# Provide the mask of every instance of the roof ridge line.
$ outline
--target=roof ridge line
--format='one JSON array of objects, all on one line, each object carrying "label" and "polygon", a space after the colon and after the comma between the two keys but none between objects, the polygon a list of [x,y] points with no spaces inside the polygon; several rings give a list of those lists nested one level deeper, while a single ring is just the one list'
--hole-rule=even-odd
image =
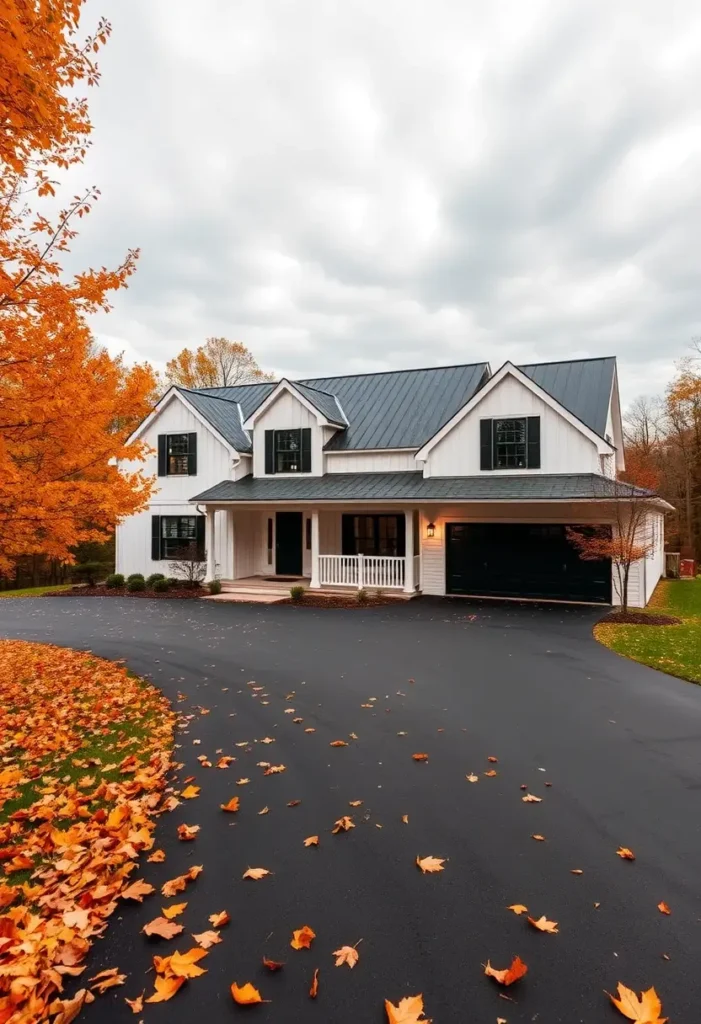
[{"label": "roof ridge line", "polygon": [[515,363],[512,365],[523,366],[540,366],[553,365],[565,363],[611,360],[616,361],[617,357],[614,355],[608,355],[608,356],[586,357],[566,359],[560,359],[540,361],[525,363]]},{"label": "roof ridge line", "polygon": [[314,378],[298,379],[299,383],[307,384],[307,380],[324,380],[330,377],[334,377],[338,379],[345,379],[359,377],[418,372],[425,372],[436,370],[460,369],[464,368],[481,366],[486,368],[490,365],[488,360],[481,360],[473,363],[461,363],[445,365],[439,365],[378,371],[371,371],[359,372],[351,374],[330,374]]}]

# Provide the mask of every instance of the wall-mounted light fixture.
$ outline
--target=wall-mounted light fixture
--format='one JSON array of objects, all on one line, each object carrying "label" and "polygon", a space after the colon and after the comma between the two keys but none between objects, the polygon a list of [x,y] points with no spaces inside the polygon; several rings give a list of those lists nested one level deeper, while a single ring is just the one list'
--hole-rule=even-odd
[{"label": "wall-mounted light fixture", "polygon": [[431,521],[427,526],[427,537],[432,539],[435,535],[435,524]]}]

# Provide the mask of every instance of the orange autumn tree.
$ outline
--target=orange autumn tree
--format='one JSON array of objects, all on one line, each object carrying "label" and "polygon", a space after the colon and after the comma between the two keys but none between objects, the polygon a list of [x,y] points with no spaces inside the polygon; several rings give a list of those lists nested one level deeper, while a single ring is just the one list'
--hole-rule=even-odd
[{"label": "orange autumn tree", "polygon": [[88,213],[99,192],[93,187],[72,198],[58,214],[48,214],[41,208],[56,195],[56,176],[85,158],[91,127],[85,98],[76,97],[80,85],[95,85],[100,77],[94,56],[109,34],[110,26],[103,21],[89,38],[80,37],[78,26],[83,0],[5,0],[0,11],[0,428],[0,572],[6,572],[20,556],[37,552],[70,561],[69,547],[82,540],[104,540],[118,519],[145,507],[152,484],[139,470],[120,475],[117,460],[141,460],[147,452],[141,442],[126,444],[129,433],[148,410],[156,382],[149,366],[128,367],[95,345],[86,318],[109,307],[109,295],[124,286],[135,268],[138,251],[130,251],[117,269],[91,269],[68,277],[60,264],[76,234],[76,222]]},{"label": "orange autumn tree", "polygon": [[206,343],[195,350],[185,348],[173,359],[166,364],[165,378],[168,385],[176,385],[187,388],[222,387],[261,382],[275,379],[272,375],[263,371],[248,348],[240,342],[234,342],[222,337],[212,337],[207,339]]}]

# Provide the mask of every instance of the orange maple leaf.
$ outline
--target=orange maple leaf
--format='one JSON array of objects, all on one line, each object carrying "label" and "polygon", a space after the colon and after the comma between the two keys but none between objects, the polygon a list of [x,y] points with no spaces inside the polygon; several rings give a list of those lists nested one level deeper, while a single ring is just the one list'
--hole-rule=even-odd
[{"label": "orange maple leaf", "polygon": [[137,1014],[143,1012],[144,996],[144,991],[138,996],[132,1000],[125,997],[125,1001],[132,1011],[132,1013]]},{"label": "orange maple leaf", "polygon": [[184,931],[183,926],[174,921],[170,920],[165,917],[158,917],[142,927],[142,932],[148,936],[158,936],[165,939],[170,939]]},{"label": "orange maple leaf", "polygon": [[528,969],[526,964],[516,955],[507,969],[499,970],[492,968],[488,960],[484,970],[485,975],[493,978],[500,984],[507,986],[512,984],[521,978],[526,974]]},{"label": "orange maple leaf", "polygon": [[142,903],[144,897],[154,892],[155,890],[154,886],[141,880],[137,880],[123,890],[120,894],[123,899],[131,899]]},{"label": "orange maple leaf", "polygon": [[186,824],[181,824],[177,829],[177,833],[180,840],[183,841],[194,840],[200,830],[200,826],[198,825],[190,826]]},{"label": "orange maple leaf", "polygon": [[182,798],[187,799],[193,799],[199,796],[200,790],[200,786],[189,785],[180,794]]},{"label": "orange maple leaf", "polygon": [[314,999],[318,996],[319,978],[319,968],[315,969],[312,981],[310,988],[309,993],[310,998]]},{"label": "orange maple leaf", "polygon": [[329,746],[334,747],[344,747],[348,746],[348,742],[341,740],[330,741]]},{"label": "orange maple leaf", "polygon": [[305,948],[309,949],[316,935],[310,927],[305,925],[300,929],[293,931],[293,937],[290,944],[293,949],[299,950]]},{"label": "orange maple leaf", "polygon": [[423,873],[432,873],[442,871],[444,870],[443,864],[445,863],[445,858],[438,858],[431,856],[421,858],[417,855],[416,860],[416,864]]},{"label": "orange maple leaf", "polygon": [[619,847],[617,851],[617,855],[623,859],[634,861],[636,859],[634,853],[630,849],[623,847]]},{"label": "orange maple leaf", "polygon": [[524,905],[517,904],[506,907],[509,910],[518,915],[528,912],[528,907]]},{"label": "orange maple leaf", "polygon": [[355,827],[351,817],[347,816],[344,816],[335,822],[335,826],[332,830],[332,834],[338,833],[345,830],[346,832]]},{"label": "orange maple leaf", "polygon": [[223,942],[218,932],[214,930],[209,930],[202,933],[194,934],[192,936],[199,946],[205,949],[209,949],[213,945]]},{"label": "orange maple leaf", "polygon": [[347,964],[351,969],[355,966],[359,959],[357,948],[346,945],[333,952],[332,956],[336,957],[335,966],[338,967]]},{"label": "orange maple leaf", "polygon": [[239,810],[239,796],[234,796],[225,804],[221,804],[220,807],[223,811],[231,812],[235,812]]},{"label": "orange maple leaf", "polygon": [[431,1019],[425,1018],[424,1013],[423,998],[421,994],[403,998],[396,1006],[388,1000],[385,1000],[385,1008],[389,1024],[431,1024]]},{"label": "orange maple leaf", "polygon": [[267,957],[263,957],[262,963],[266,968],[272,972],[278,971],[284,967],[284,963],[273,960]]},{"label": "orange maple leaf", "polygon": [[187,906],[187,901],[182,903],[174,904],[168,907],[163,907],[162,912],[163,916],[170,920],[180,915],[184,911]]},{"label": "orange maple leaf", "polygon": [[146,1003],[154,1003],[170,1000],[179,990],[185,982],[185,978],[180,976],[176,976],[165,977],[158,974],[154,983],[155,993],[145,1000]]},{"label": "orange maple leaf", "polygon": [[658,910],[663,914],[667,915],[671,915],[671,910],[667,904],[663,901],[658,904]]},{"label": "orange maple leaf", "polygon": [[661,1018],[662,1008],[661,1001],[653,987],[641,993],[640,999],[633,991],[618,982],[618,998],[607,993],[612,1003],[624,1016],[638,1024],[666,1024],[667,1018]]},{"label": "orange maple leaf", "polygon": [[533,927],[543,932],[554,934],[558,934],[557,922],[549,921],[543,915],[537,920],[529,916],[527,920]]},{"label": "orange maple leaf", "polygon": [[219,928],[229,923],[230,921],[230,917],[227,911],[223,911],[210,915],[208,919],[214,928]]},{"label": "orange maple leaf", "polygon": [[248,868],[244,873],[242,877],[245,879],[259,880],[272,873],[268,869],[260,868]]},{"label": "orange maple leaf", "polygon": [[235,1002],[240,1005],[251,1005],[266,1002],[270,1000],[263,1000],[258,990],[250,983],[246,983],[240,988],[237,983],[233,983],[230,988],[231,994]]},{"label": "orange maple leaf", "polygon": [[304,840],[305,847],[317,846],[319,843],[319,836],[315,835],[311,836]]},{"label": "orange maple leaf", "polygon": [[430,756],[426,753],[412,753],[412,759],[416,761],[427,761]]}]

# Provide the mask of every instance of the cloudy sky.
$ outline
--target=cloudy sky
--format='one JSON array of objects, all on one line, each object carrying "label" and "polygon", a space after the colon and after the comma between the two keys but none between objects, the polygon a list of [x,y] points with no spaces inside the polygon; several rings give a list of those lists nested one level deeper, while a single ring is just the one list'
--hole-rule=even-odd
[{"label": "cloudy sky", "polygon": [[92,153],[78,177],[100,186],[104,197],[81,231],[74,255],[81,264],[114,264],[129,245],[143,249],[138,275],[95,329],[112,350],[161,365],[181,348],[220,334],[246,343],[264,367],[292,376],[490,360],[532,361],[617,353],[625,399],[661,388],[701,325],[699,238],[701,234],[701,6],[693,0],[272,0],[88,0],[84,27],[104,13],[113,22],[113,36],[101,58],[102,85],[90,93],[95,131]]}]

